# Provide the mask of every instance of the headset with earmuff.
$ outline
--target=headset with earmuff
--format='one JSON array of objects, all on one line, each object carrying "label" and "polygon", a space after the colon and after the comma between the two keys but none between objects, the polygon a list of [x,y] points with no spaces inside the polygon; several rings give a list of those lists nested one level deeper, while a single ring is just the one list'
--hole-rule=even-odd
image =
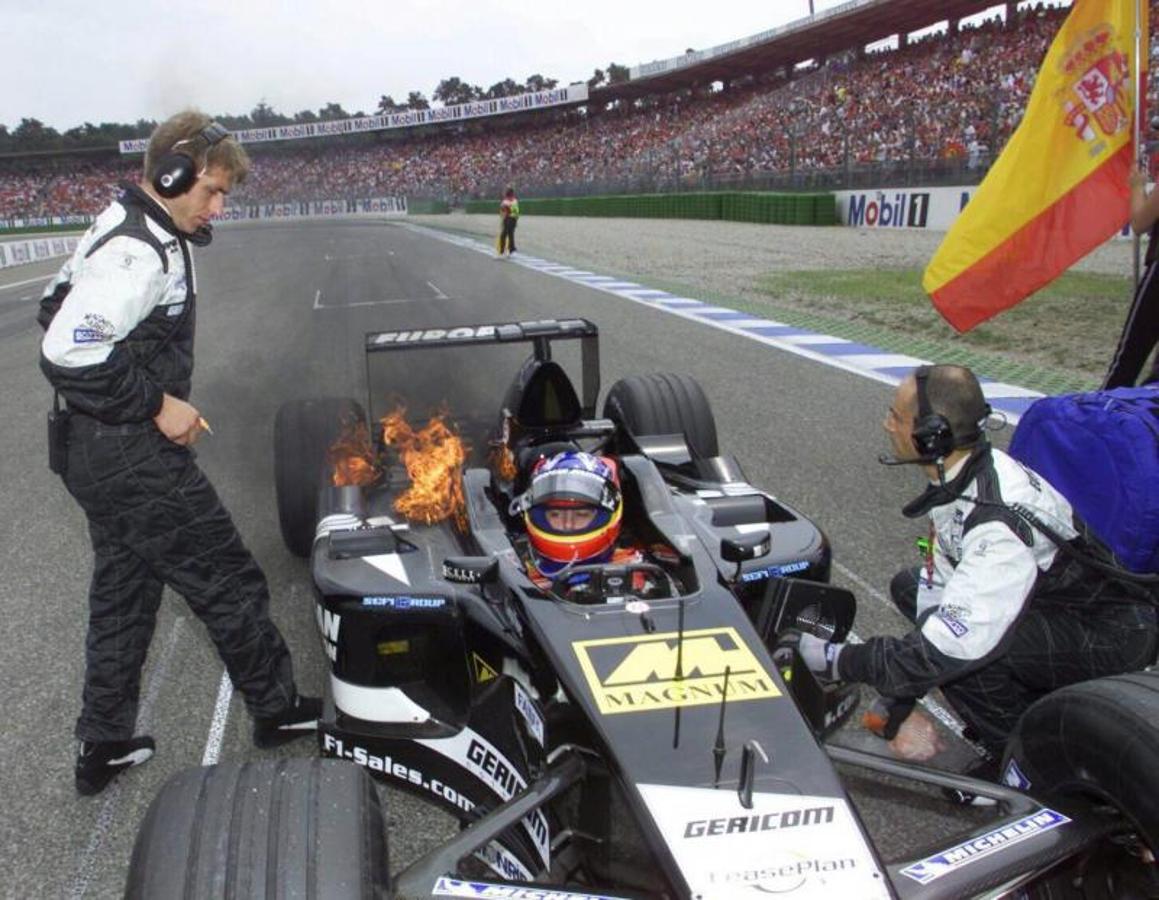
[{"label": "headset with earmuff", "polygon": [[151,183],[155,191],[163,198],[172,199],[187,193],[193,186],[200,174],[193,152],[177,150],[181,146],[202,142],[206,150],[229,136],[229,131],[218,122],[210,122],[197,133],[194,137],[178,141],[158,163]]},{"label": "headset with earmuff", "polygon": [[[982,438],[982,427],[979,422],[969,434],[956,436],[948,417],[933,411],[929,400],[927,383],[932,370],[932,366],[919,366],[914,373],[917,391],[918,417],[911,435],[914,446],[923,459],[942,460],[956,449],[976,445]],[[978,419],[983,420],[991,414],[991,408],[987,403]]]},{"label": "headset with earmuff", "polygon": [[955,447],[955,441],[951,424],[945,416],[934,412],[929,401],[927,384],[931,369],[928,365],[916,368],[914,375],[917,389],[918,411],[918,418],[911,436],[915,449],[923,458],[938,459],[946,457]]},{"label": "headset with earmuff", "polygon": [[[985,404],[979,422],[969,434],[955,437],[951,424],[945,416],[934,412],[929,401],[927,383],[932,367],[920,366],[914,373],[917,390],[918,418],[911,436],[915,447],[924,459],[912,462],[937,461],[942,489],[946,487],[941,461],[955,449],[972,446],[983,440],[984,427],[981,422],[993,413],[989,404]],[[1071,542],[1042,520],[1028,507],[1023,504],[996,502],[976,497],[963,497],[968,501],[978,506],[998,508],[1009,511],[1053,542],[1059,549],[1079,562],[1104,573],[1128,582],[1151,585],[1159,584],[1159,575],[1152,573],[1136,573],[1114,564],[1109,564],[1077,549]],[[891,465],[912,461],[881,457],[879,461]],[[1146,598],[1152,605],[1159,606],[1159,597],[1149,594]],[[1099,602],[1116,602],[1102,597]]]}]

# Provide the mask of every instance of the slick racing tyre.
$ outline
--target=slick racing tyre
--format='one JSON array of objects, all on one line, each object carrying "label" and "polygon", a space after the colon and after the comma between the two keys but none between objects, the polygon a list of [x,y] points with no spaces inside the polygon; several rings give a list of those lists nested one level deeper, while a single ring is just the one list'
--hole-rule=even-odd
[{"label": "slick racing tyre", "polygon": [[365,414],[357,401],[345,398],[308,398],[287,402],[277,412],[274,430],[274,469],[279,522],[285,546],[296,556],[309,557],[317,523],[318,494],[329,476],[328,451],[349,424],[365,422]]},{"label": "slick racing tyre", "polygon": [[1021,786],[1037,797],[1084,796],[1112,806],[1127,818],[1150,848],[1159,851],[1159,770],[1154,762],[1159,758],[1159,671],[1150,670],[1078,683],[1058,690],[1037,701],[1024,713],[1008,745],[1003,768],[1007,782]]},{"label": "slick racing tyre", "polygon": [[616,382],[609,391],[604,406],[604,417],[612,420],[635,436],[683,434],[694,459],[707,459],[719,455],[716,425],[708,400],[699,384],[691,376],[680,374],[652,374],[625,378]]},{"label": "slick racing tyre", "polygon": [[154,799],[137,834],[124,893],[131,900],[170,897],[194,897],[209,900],[286,897],[314,897],[338,900],[366,900],[389,895],[388,854],[382,810],[370,776],[357,765],[338,761],[314,759],[283,759],[186,769],[169,779]]}]

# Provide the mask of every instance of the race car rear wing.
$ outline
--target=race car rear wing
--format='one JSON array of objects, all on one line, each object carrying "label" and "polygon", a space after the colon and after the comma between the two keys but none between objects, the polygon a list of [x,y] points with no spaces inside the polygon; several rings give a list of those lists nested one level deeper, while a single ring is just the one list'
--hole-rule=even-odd
[{"label": "race car rear wing", "polygon": [[567,319],[469,325],[367,333],[365,346],[368,362],[368,384],[370,354],[378,352],[524,342],[532,344],[536,360],[551,360],[551,342],[565,340],[581,340],[582,408],[585,419],[594,419],[599,387],[598,326],[585,319]]}]

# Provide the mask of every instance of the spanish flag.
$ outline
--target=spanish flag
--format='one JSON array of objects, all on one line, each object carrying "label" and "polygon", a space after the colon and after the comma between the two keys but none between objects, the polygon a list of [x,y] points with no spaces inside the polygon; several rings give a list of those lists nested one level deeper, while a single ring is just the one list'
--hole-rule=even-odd
[{"label": "spanish flag", "polygon": [[941,315],[960,333],[968,330],[1039,290],[1122,228],[1129,215],[1128,175],[1134,159],[1134,102],[1131,61],[1135,53],[1135,15],[1138,2],[1143,51],[1139,82],[1145,83],[1146,50],[1148,46],[1148,0],[1076,0],[1045,56],[1022,121],[969,203],[949,231],[924,272],[923,286]]}]

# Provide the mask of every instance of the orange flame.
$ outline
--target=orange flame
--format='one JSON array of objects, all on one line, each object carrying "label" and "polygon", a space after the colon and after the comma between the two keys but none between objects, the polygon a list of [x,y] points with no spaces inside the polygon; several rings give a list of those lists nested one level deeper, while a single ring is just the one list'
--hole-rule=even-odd
[{"label": "orange flame", "polygon": [[490,456],[492,467],[498,478],[507,481],[513,481],[517,474],[514,456],[509,446],[505,443],[493,447]]},{"label": "orange flame", "polygon": [[490,442],[489,462],[496,477],[504,481],[513,482],[518,473],[515,458],[510,446],[511,420],[510,413],[504,410],[504,417],[501,430],[497,439]]},{"label": "orange flame", "polygon": [[375,461],[368,429],[364,422],[349,420],[343,423],[343,431],[328,451],[328,459],[333,468],[332,477],[332,484],[337,487],[357,485],[364,486],[373,483],[378,477],[379,473]]},{"label": "orange flame", "polygon": [[383,439],[387,445],[397,448],[412,485],[394,501],[394,509],[409,519],[431,525],[451,517],[459,531],[465,531],[467,526],[466,504],[462,481],[462,467],[466,460],[466,450],[463,442],[445,422],[446,412],[433,416],[424,428],[416,432],[405,420],[405,407],[400,406],[382,419]]}]

